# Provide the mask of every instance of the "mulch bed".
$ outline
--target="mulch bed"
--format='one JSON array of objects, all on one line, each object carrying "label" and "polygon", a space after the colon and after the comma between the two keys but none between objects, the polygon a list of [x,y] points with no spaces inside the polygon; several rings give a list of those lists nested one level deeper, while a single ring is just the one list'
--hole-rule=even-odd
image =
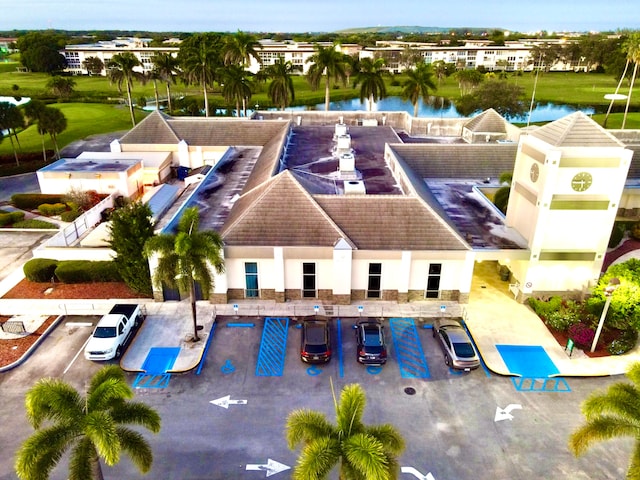
[{"label": "mulch bed", "polygon": [[[595,358],[609,356],[611,355],[606,348],[605,345],[607,345],[620,334],[617,332],[607,331],[603,330],[601,333],[597,347],[594,352],[590,352],[590,346],[586,348],[582,349],[585,354],[586,355],[591,358]],[[547,326],[547,327],[558,343],[565,349],[569,338],[566,332],[562,332],[552,329]],[[574,349],[580,348],[576,345]]]},{"label": "mulch bed", "polygon": [[[11,364],[18,360],[44,333],[49,326],[54,322],[57,317],[55,316],[51,316],[33,333],[21,338],[14,339],[0,340],[0,368]],[[4,316],[0,316],[0,323],[7,321],[10,317]]]},{"label": "mulch bed", "polygon": [[[119,299],[145,298],[145,296],[130,289],[126,284],[119,282],[84,283],[76,284],[52,283],[44,283],[34,282],[24,279],[2,297],[5,299]],[[47,293],[49,288],[53,289]]]}]

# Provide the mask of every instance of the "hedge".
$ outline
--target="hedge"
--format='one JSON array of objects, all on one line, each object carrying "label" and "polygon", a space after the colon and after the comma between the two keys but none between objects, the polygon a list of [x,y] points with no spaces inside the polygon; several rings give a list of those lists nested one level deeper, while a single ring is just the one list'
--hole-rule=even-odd
[{"label": "hedge", "polygon": [[11,203],[17,208],[25,210],[33,210],[44,203],[64,203],[65,194],[51,194],[29,193],[19,193],[11,196]]},{"label": "hedge", "polygon": [[11,212],[7,213],[0,213],[0,226],[5,226],[10,225],[23,220],[25,215],[24,212]]},{"label": "hedge", "polygon": [[23,271],[27,279],[34,282],[49,282],[54,278],[56,269],[58,265],[58,261],[53,259],[39,258],[35,258],[28,261],[23,267]]},{"label": "hedge", "polygon": [[13,228],[32,229],[58,229],[58,226],[56,224],[36,219],[28,219],[20,221],[13,223]]},{"label": "hedge", "polygon": [[48,203],[43,203],[37,207],[40,214],[46,216],[53,216],[60,215],[67,210],[67,205],[63,203],[56,203],[52,204]]},{"label": "hedge", "polygon": [[68,260],[70,261],[60,261],[55,271],[55,275],[60,282],[67,283],[113,282],[116,281],[122,281],[121,277],[116,268],[115,262],[111,261]]}]

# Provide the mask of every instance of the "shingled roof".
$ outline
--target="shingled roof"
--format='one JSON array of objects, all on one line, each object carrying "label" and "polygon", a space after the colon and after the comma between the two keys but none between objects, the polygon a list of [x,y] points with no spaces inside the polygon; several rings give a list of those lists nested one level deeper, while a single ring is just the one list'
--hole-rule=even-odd
[{"label": "shingled roof", "polygon": [[189,145],[198,146],[263,146],[283,129],[288,128],[289,120],[273,120],[257,122],[247,119],[216,118],[213,122],[210,118],[202,117],[172,117],[158,111],[154,111],[119,140],[121,144],[176,144],[183,140]]},{"label": "shingled roof", "polygon": [[507,133],[508,122],[493,109],[491,108],[475,116],[464,125],[465,128],[475,133]]},{"label": "shingled roof", "polygon": [[574,113],[536,129],[531,131],[530,135],[543,141],[555,147],[622,147],[625,145],[581,111],[578,111]]},{"label": "shingled roof", "polygon": [[225,224],[220,233],[227,245],[236,246],[333,246],[342,238],[348,240],[346,236],[318,205],[312,197],[300,185],[289,171],[285,170],[242,196],[236,201]]},{"label": "shingled roof", "polygon": [[358,249],[379,250],[468,250],[469,248],[456,232],[434,212],[416,197],[392,195],[357,195],[351,196],[317,195],[313,197]]}]

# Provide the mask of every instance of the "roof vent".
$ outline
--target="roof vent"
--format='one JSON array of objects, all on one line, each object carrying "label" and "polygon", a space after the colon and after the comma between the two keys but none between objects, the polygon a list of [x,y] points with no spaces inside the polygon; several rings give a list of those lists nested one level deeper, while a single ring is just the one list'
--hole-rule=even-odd
[{"label": "roof vent", "polygon": [[363,195],[366,194],[366,190],[365,186],[364,181],[358,180],[353,180],[349,181],[344,181],[344,191],[345,195],[352,195],[359,194]]}]

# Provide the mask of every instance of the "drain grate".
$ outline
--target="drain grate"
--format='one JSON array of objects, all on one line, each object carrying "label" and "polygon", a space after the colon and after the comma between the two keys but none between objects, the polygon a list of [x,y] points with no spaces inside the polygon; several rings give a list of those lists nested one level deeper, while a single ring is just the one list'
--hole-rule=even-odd
[{"label": "drain grate", "polygon": [[416,392],[415,388],[411,387],[406,387],[405,389],[404,387],[404,392],[408,395],[415,395],[416,393]]}]

